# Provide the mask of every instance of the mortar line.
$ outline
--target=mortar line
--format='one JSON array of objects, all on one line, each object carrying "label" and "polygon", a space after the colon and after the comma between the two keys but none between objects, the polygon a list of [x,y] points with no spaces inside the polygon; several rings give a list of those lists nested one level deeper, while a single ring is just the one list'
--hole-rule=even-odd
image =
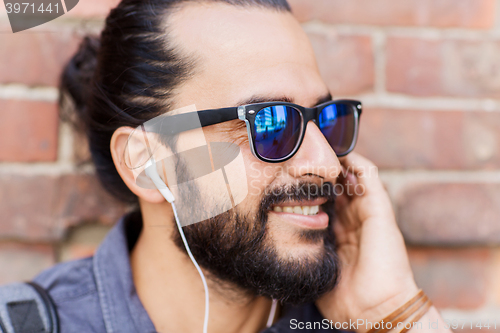
[{"label": "mortar line", "polygon": [[351,35],[357,35],[362,34],[366,35],[377,29],[383,30],[386,35],[390,37],[410,37],[435,40],[437,39],[450,40],[481,40],[496,39],[500,38],[500,30],[496,29],[451,28],[445,28],[422,26],[388,26],[370,25],[338,24],[333,24],[322,22],[318,20],[314,20],[301,24],[306,31],[319,32],[335,31],[340,34]]},{"label": "mortar line", "polygon": [[0,99],[19,99],[33,101],[42,101],[53,102],[57,101],[58,97],[58,88],[46,86],[30,87],[24,84],[18,83],[13,83],[11,84],[0,84]]},{"label": "mortar line", "polygon": [[59,120],[59,129],[58,144],[57,161],[63,165],[68,164],[73,164],[74,148],[74,139],[73,130],[70,124]]},{"label": "mortar line", "polygon": [[356,94],[345,97],[360,99],[365,106],[377,107],[400,108],[418,110],[440,110],[455,111],[459,110],[468,111],[484,111],[493,112],[500,111],[500,99],[484,98],[471,98],[449,97],[423,97],[400,94],[392,93],[368,93],[364,94]]}]

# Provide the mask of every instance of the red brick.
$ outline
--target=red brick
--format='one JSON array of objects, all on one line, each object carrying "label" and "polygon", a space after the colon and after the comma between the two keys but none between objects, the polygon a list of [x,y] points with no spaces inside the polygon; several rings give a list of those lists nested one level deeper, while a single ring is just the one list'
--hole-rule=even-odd
[{"label": "red brick", "polygon": [[[500,281],[500,248],[497,248],[495,252],[494,253],[494,259],[492,267],[492,273],[490,281],[492,288],[494,292],[494,301],[496,306],[500,308],[500,283],[497,281]],[[499,329],[500,327],[500,322],[499,324]]]},{"label": "red brick", "polygon": [[407,186],[396,200],[398,222],[405,238],[410,244],[442,245],[500,244],[500,194],[500,184],[461,183],[457,184],[441,183],[421,183]]},{"label": "red brick", "polygon": [[366,156],[382,169],[412,169],[416,168],[457,170],[466,169],[496,169],[500,167],[500,113],[495,112],[437,111],[426,110],[378,109],[365,108],[361,117],[359,140],[356,151]]},{"label": "red brick", "polygon": [[[0,33],[12,33],[12,30],[9,22],[8,19],[4,20],[0,19]],[[7,15],[3,14],[4,12],[2,7],[0,7],[0,15],[6,15],[3,17],[7,18]]]},{"label": "red brick", "polygon": [[49,241],[61,239],[68,227],[85,223],[94,223],[113,224],[127,209],[103,190],[94,175],[35,176],[13,175],[0,175],[0,182],[0,214],[2,218],[0,222],[0,238],[15,238],[32,241]]},{"label": "red brick", "polygon": [[58,112],[56,103],[33,101],[11,100],[0,100],[0,136],[0,161],[21,162],[46,161],[53,161],[57,159],[58,117]]},{"label": "red brick", "polygon": [[387,90],[391,92],[409,94],[419,96],[446,96],[500,98],[500,59],[498,55],[500,51],[500,40],[429,40],[414,38],[392,37],[387,40],[386,74],[387,80]]},{"label": "red brick", "polygon": [[475,28],[484,29],[493,27],[495,19],[495,0],[489,0],[401,0],[397,1],[387,0],[351,0],[347,1],[341,0],[289,0],[295,15],[299,20],[304,21],[315,19],[330,23],[341,24],[363,24],[385,26],[422,26]]},{"label": "red brick", "polygon": [[485,305],[490,291],[488,283],[488,267],[491,263],[491,254],[489,249],[462,249],[410,248],[409,251],[410,260],[417,285],[424,290],[437,308],[473,309],[477,309]]},{"label": "red brick", "polygon": [[374,83],[374,59],[371,38],[366,36],[339,35],[332,33],[321,34],[315,33],[310,33],[309,37],[316,54],[320,71],[330,90],[333,95],[347,95],[373,91]]},{"label": "red brick", "polygon": [[67,14],[70,17],[93,18],[105,18],[108,14],[111,9],[117,6],[120,0],[86,0],[84,1],[79,1],[76,7]]},{"label": "red brick", "polygon": [[8,242],[6,243],[0,243],[0,284],[22,281],[26,281],[31,279],[41,271],[51,266],[55,263],[55,255],[52,247],[48,245],[31,245]]},{"label": "red brick", "polygon": [[62,30],[55,32],[30,32],[30,31],[15,33],[4,33],[0,34],[0,79],[0,83],[21,83],[29,85],[44,85],[57,86],[63,67],[76,50],[80,40],[80,38],[70,31]]}]

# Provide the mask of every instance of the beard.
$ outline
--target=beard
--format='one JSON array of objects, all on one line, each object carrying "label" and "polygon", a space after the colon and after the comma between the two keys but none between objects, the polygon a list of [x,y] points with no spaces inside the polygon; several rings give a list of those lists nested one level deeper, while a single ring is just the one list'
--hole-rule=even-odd
[{"label": "beard", "polygon": [[[328,214],[330,223],[334,221],[334,206],[335,196],[332,183],[325,183],[321,186],[307,182],[301,182],[295,185],[267,188],[263,195],[261,203],[256,212],[241,212],[238,208],[234,208],[210,219],[183,227],[184,234],[193,255],[201,267],[207,270],[211,279],[219,286],[224,286],[251,296],[263,296],[278,300],[283,304],[300,304],[312,302],[336,286],[340,273],[340,265],[335,249],[335,239],[331,225],[324,230],[302,230],[296,234],[299,241],[311,244],[324,244],[319,251],[299,257],[281,256],[270,234],[268,226],[268,214],[272,206],[289,201],[312,200],[325,197],[327,201],[321,208]],[[189,191],[189,196],[181,193],[183,202],[202,202],[200,191]],[[173,235],[174,242],[181,250],[186,251],[179,232],[175,231]],[[190,212],[184,211],[179,213],[181,220],[183,215],[193,213],[192,208]],[[203,205],[192,205],[196,207],[203,207]]]}]

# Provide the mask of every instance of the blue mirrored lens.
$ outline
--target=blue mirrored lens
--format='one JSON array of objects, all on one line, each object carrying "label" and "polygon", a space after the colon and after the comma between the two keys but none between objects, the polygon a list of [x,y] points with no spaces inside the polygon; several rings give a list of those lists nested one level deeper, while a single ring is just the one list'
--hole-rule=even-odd
[{"label": "blue mirrored lens", "polygon": [[262,157],[270,159],[280,159],[285,157],[291,153],[297,145],[300,135],[302,124],[300,112],[294,108],[288,106],[279,105],[261,109],[256,115],[254,123],[254,140],[256,152]]},{"label": "blue mirrored lens", "polygon": [[356,119],[355,116],[353,106],[347,104],[337,103],[326,106],[321,112],[319,116],[319,128],[337,155],[343,155],[348,152],[352,145],[355,138]]}]

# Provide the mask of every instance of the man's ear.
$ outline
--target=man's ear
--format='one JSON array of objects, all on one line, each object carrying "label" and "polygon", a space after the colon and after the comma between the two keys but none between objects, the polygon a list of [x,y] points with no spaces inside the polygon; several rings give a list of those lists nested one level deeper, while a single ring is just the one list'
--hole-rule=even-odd
[{"label": "man's ear", "polygon": [[[133,169],[129,163],[127,163],[127,159],[133,159],[137,156],[127,156],[130,154],[129,143],[129,138],[132,133],[134,133],[134,129],[130,127],[119,127],[114,133],[111,139],[110,148],[114,164],[119,174],[129,189],[137,196],[145,201],[152,203],[161,203],[165,201],[165,199],[157,189],[149,189],[139,186],[136,181],[136,176]],[[135,155],[147,155],[147,147],[145,146],[139,150],[135,149],[132,153]]]}]

